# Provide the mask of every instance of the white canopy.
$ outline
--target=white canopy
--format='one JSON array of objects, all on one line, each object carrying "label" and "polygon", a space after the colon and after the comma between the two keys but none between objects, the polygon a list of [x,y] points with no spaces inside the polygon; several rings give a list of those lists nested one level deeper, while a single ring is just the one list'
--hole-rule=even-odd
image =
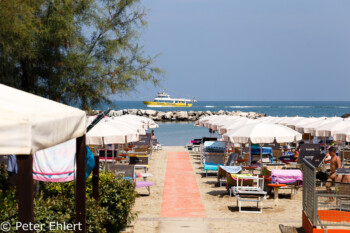
[{"label": "white canopy", "polygon": [[312,133],[315,129],[316,128],[320,126],[328,123],[332,121],[337,121],[341,119],[342,118],[335,117],[329,118],[323,117],[319,117],[321,118],[315,118],[315,121],[313,122],[306,122],[299,123],[296,125],[295,126],[296,131],[297,131],[301,133]]},{"label": "white canopy", "polygon": [[148,128],[157,128],[160,126],[154,122],[155,121],[149,118],[135,115],[124,115],[120,117],[128,119],[133,119],[146,124],[147,126],[146,130]]},{"label": "white canopy", "polygon": [[225,133],[239,126],[241,126],[249,123],[258,122],[255,120],[242,117],[241,118],[233,120],[234,121],[229,121],[223,125],[219,127],[218,132],[220,135]]},{"label": "white canopy", "polygon": [[203,126],[209,128],[210,128],[211,124],[213,124],[213,123],[221,121],[223,119],[227,119],[228,116],[224,115],[216,115],[212,117],[208,120],[203,123]]},{"label": "white canopy", "polygon": [[117,127],[109,123],[102,120],[91,129],[86,135],[86,144],[89,145],[95,145],[118,144],[122,144],[130,142],[135,142],[139,140],[139,134],[134,130],[130,128],[123,126],[117,126]]},{"label": "white canopy", "polygon": [[215,115],[211,115],[213,116],[209,116],[203,117],[200,119],[196,121],[194,125],[197,126],[204,126],[204,124],[207,120],[208,121],[213,118],[218,117]]},{"label": "white canopy", "polygon": [[302,136],[301,134],[285,126],[268,123],[260,122],[254,122],[235,128],[223,135],[223,139],[232,143],[273,143],[275,139],[277,143],[281,143],[297,141],[301,140]]},{"label": "white canopy", "polygon": [[13,154],[32,154],[39,150],[51,147],[61,143],[84,135],[86,131],[86,115],[84,111],[22,91],[0,84],[0,110],[1,114],[0,131],[0,154],[4,155]]},{"label": "white canopy", "polygon": [[229,117],[221,119],[211,123],[209,127],[213,130],[218,131],[220,128],[221,127],[228,124],[229,122],[233,122],[237,121],[241,119],[248,119],[248,118],[236,116],[229,116]]},{"label": "white canopy", "polygon": [[143,123],[140,122],[136,120],[119,117],[113,117],[111,118],[104,119],[100,122],[102,123],[106,123],[111,125],[115,127],[116,128],[126,129],[126,128],[131,130],[138,134],[145,135],[146,133],[145,127],[146,128],[148,127]]},{"label": "white canopy", "polygon": [[343,131],[347,132],[350,131],[350,121],[347,121],[344,120],[340,121],[332,121],[326,124],[324,124],[318,127],[316,127],[314,132],[315,136],[320,137],[329,137],[333,136],[333,133],[339,131]]}]

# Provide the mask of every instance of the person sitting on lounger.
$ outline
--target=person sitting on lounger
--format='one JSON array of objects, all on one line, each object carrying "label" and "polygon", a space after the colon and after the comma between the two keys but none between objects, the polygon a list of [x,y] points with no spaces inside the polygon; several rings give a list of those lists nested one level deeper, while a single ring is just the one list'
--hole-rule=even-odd
[{"label": "person sitting on lounger", "polygon": [[294,158],[294,162],[298,162],[298,159],[300,150],[300,146],[305,143],[302,141],[300,142],[299,143],[299,144],[296,150],[295,151]]}]

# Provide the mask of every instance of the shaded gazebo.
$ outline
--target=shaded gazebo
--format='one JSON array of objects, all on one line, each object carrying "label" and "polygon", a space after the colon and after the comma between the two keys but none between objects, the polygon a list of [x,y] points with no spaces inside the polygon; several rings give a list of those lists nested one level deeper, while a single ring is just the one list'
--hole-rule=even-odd
[{"label": "shaded gazebo", "polygon": [[85,193],[85,177],[86,155],[85,139],[86,127],[86,115],[84,111],[59,103],[22,91],[0,84],[0,155],[16,154],[18,166],[18,180],[17,185],[19,209],[19,221],[23,223],[34,223],[33,208],[33,182],[32,167],[33,155],[36,151],[54,146],[63,142],[76,138],[77,142],[76,159],[76,190],[75,194],[76,202],[76,213],[77,223],[81,223],[83,232],[85,232],[85,204],[86,200]]}]

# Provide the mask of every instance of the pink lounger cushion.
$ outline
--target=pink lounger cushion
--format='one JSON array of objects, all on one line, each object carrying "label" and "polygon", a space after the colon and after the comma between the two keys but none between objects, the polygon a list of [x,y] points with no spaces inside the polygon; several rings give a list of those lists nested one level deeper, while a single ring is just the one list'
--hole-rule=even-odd
[{"label": "pink lounger cushion", "polygon": [[302,181],[303,179],[303,175],[301,171],[302,170],[294,169],[273,169],[271,173],[271,177],[273,181],[273,183],[280,183],[284,184],[291,183],[298,181]]},{"label": "pink lounger cushion", "polygon": [[154,182],[146,181],[136,181],[136,188],[147,187],[149,187],[155,185],[155,184]]}]

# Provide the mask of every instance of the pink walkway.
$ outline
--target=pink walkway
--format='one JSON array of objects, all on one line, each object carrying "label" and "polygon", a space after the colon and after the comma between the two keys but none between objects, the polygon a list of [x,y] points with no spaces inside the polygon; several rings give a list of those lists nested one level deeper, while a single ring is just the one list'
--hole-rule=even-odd
[{"label": "pink walkway", "polygon": [[201,218],[206,217],[205,210],[203,205],[201,199],[195,176],[192,168],[188,152],[169,152],[168,156],[166,172],[163,195],[163,198],[161,210],[161,217],[178,217],[197,218]]}]

